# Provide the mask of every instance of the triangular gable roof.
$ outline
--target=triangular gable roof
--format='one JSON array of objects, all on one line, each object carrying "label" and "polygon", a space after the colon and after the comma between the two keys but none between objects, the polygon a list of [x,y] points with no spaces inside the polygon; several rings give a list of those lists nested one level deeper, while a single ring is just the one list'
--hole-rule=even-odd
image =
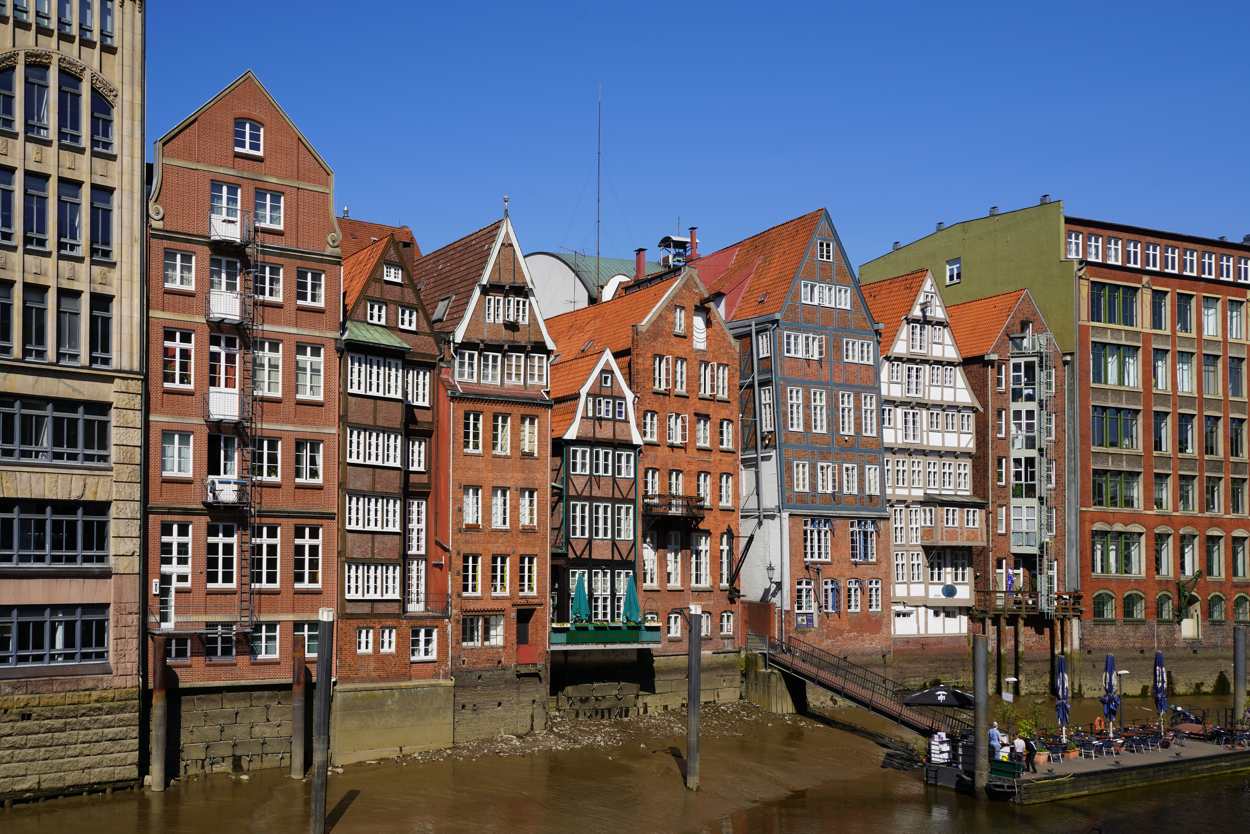
[{"label": "triangular gable roof", "polygon": [[1019,289],[947,307],[947,315],[955,343],[963,358],[985,356],[999,339],[1009,319],[1022,299],[1031,294],[1025,289]]},{"label": "triangular gable roof", "polygon": [[[560,436],[566,440],[576,439],[581,419],[586,410],[586,401],[589,390],[606,367],[612,372],[624,396],[631,440],[634,444],[642,445],[642,438],[638,429],[634,405],[635,397],[610,350],[605,348],[596,361],[589,373],[584,376],[584,381],[577,392],[576,408],[572,412],[572,419],[567,428]],[[556,435],[561,427],[553,423],[552,433]]]},{"label": "triangular gable roof", "polygon": [[433,323],[435,330],[444,332],[456,329],[465,314],[474,290],[485,274],[492,257],[493,250],[504,221],[498,220],[440,248],[425,255],[417,261],[416,276],[423,302],[433,316],[441,299],[452,298],[441,320]]},{"label": "triangular gable roof", "polygon": [[421,256],[420,248],[410,227],[406,225],[396,226],[372,222],[344,216],[337,218],[341,235],[340,251],[345,259],[372,245],[389,234],[396,238],[397,242],[411,244],[406,248],[400,247],[401,254],[407,253],[410,268],[415,267],[415,263]]},{"label": "triangular gable roof", "polygon": [[927,269],[921,269],[867,285],[862,286],[863,295],[873,319],[882,325],[880,348],[882,355],[888,354],[892,350],[901,321],[913,310],[916,298],[924,284],[929,273]]},{"label": "triangular gable roof", "polygon": [[631,347],[634,326],[640,324],[651,312],[679,283],[680,274],[600,303],[553,317],[546,321],[557,349],[555,364],[583,358],[604,349],[617,353]]},{"label": "triangular gable roof", "polygon": [[393,248],[394,240],[388,235],[363,249],[343,258],[343,289],[345,297],[346,310],[350,312],[355,306],[362,292],[375,272],[379,261]]},{"label": "triangular gable roof", "polygon": [[556,349],[534,298],[534,284],[510,219],[507,215],[502,219],[418,260],[418,285],[427,309],[433,310],[441,298],[452,298],[443,318],[433,326],[442,331],[454,329],[453,340],[458,343],[463,340],[468,324],[505,239],[511,243],[529,293],[530,312],[538,325],[548,350]]},{"label": "triangular gable roof", "polygon": [[333,175],[333,170],[278,102],[261,82],[250,68],[159,138],[156,143],[158,147],[165,144],[198,118],[203,113],[243,83],[250,81],[255,84],[312,155],[328,174]]},{"label": "triangular gable roof", "polygon": [[692,261],[709,292],[725,296],[725,308],[727,320],[743,320],[776,312],[784,303],[808,249],[812,237],[825,214],[824,209],[817,209]]}]

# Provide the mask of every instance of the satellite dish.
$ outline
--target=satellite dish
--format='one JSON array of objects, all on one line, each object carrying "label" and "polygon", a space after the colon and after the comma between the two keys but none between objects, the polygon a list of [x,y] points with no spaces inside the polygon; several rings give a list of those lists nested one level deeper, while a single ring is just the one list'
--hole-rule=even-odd
[{"label": "satellite dish", "polygon": [[958,590],[956,586],[948,583],[942,586],[941,593],[944,598],[954,598],[957,594]]}]

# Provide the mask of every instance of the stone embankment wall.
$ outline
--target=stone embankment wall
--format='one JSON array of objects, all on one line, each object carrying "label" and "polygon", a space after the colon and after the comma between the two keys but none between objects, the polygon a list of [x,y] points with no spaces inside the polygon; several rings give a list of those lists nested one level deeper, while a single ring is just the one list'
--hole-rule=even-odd
[{"label": "stone embankment wall", "polygon": [[455,691],[449,679],[397,683],[357,684],[340,684],[335,689],[332,704],[331,729],[331,755],[333,763],[342,764],[404,755],[450,747],[453,743],[453,720]]},{"label": "stone embankment wall", "polygon": [[456,745],[504,735],[522,735],[546,728],[547,712],[547,685],[545,674],[519,674],[510,667],[497,670],[462,670],[456,674],[454,684],[453,715],[453,740]]},{"label": "stone embankment wall", "polygon": [[[585,657],[570,658],[571,662],[561,669],[561,679],[548,708],[573,718],[615,719],[686,707],[688,694],[687,657],[681,656],[642,657],[635,665],[606,663],[585,653]],[[701,657],[700,690],[702,703],[739,701],[743,696],[743,680],[739,652],[710,652]]]},{"label": "stone embankment wall", "polygon": [[191,689],[170,693],[170,741],[177,739],[177,763],[171,762],[168,771],[185,777],[217,772],[237,772],[268,768],[289,767],[291,750],[292,698],[290,687],[260,687]]},{"label": "stone embankment wall", "polygon": [[21,800],[89,790],[100,790],[134,785],[138,778],[139,744],[139,695],[137,689],[87,689],[53,693],[21,694],[15,684],[0,694],[0,800]]}]

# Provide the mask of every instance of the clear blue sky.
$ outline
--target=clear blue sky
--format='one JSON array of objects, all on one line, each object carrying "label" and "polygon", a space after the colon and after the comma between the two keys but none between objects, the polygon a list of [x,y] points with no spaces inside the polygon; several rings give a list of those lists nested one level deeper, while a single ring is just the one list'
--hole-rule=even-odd
[{"label": "clear blue sky", "polygon": [[498,217],[507,193],[523,249],[594,249],[595,103],[597,83],[604,89],[603,254],[625,256],[680,226],[699,225],[704,252],[819,206],[827,206],[856,265],[945,222],[1033,204],[1043,192],[1063,199],[1069,213],[1207,235],[1250,233],[1250,18],[1242,4],[998,3],[963,7],[941,3],[524,3],[343,2],[339,0],[149,2],[149,140],[159,136],[248,67],[252,68],[336,171],[336,205],[348,204],[354,217],[412,225],[422,249],[431,250]]}]

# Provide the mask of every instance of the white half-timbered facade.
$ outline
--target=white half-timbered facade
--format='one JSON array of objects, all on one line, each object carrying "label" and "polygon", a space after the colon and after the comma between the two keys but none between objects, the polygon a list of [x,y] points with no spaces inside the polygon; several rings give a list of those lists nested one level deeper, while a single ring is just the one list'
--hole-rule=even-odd
[{"label": "white half-timbered facade", "polygon": [[895,637],[965,635],[973,599],[973,549],[986,546],[984,499],[974,495],[972,471],[975,445],[975,415],[980,407],[967,382],[942,301],[930,273],[926,269],[864,287],[865,296],[881,328],[882,434],[886,496],[892,524],[892,629]]}]

